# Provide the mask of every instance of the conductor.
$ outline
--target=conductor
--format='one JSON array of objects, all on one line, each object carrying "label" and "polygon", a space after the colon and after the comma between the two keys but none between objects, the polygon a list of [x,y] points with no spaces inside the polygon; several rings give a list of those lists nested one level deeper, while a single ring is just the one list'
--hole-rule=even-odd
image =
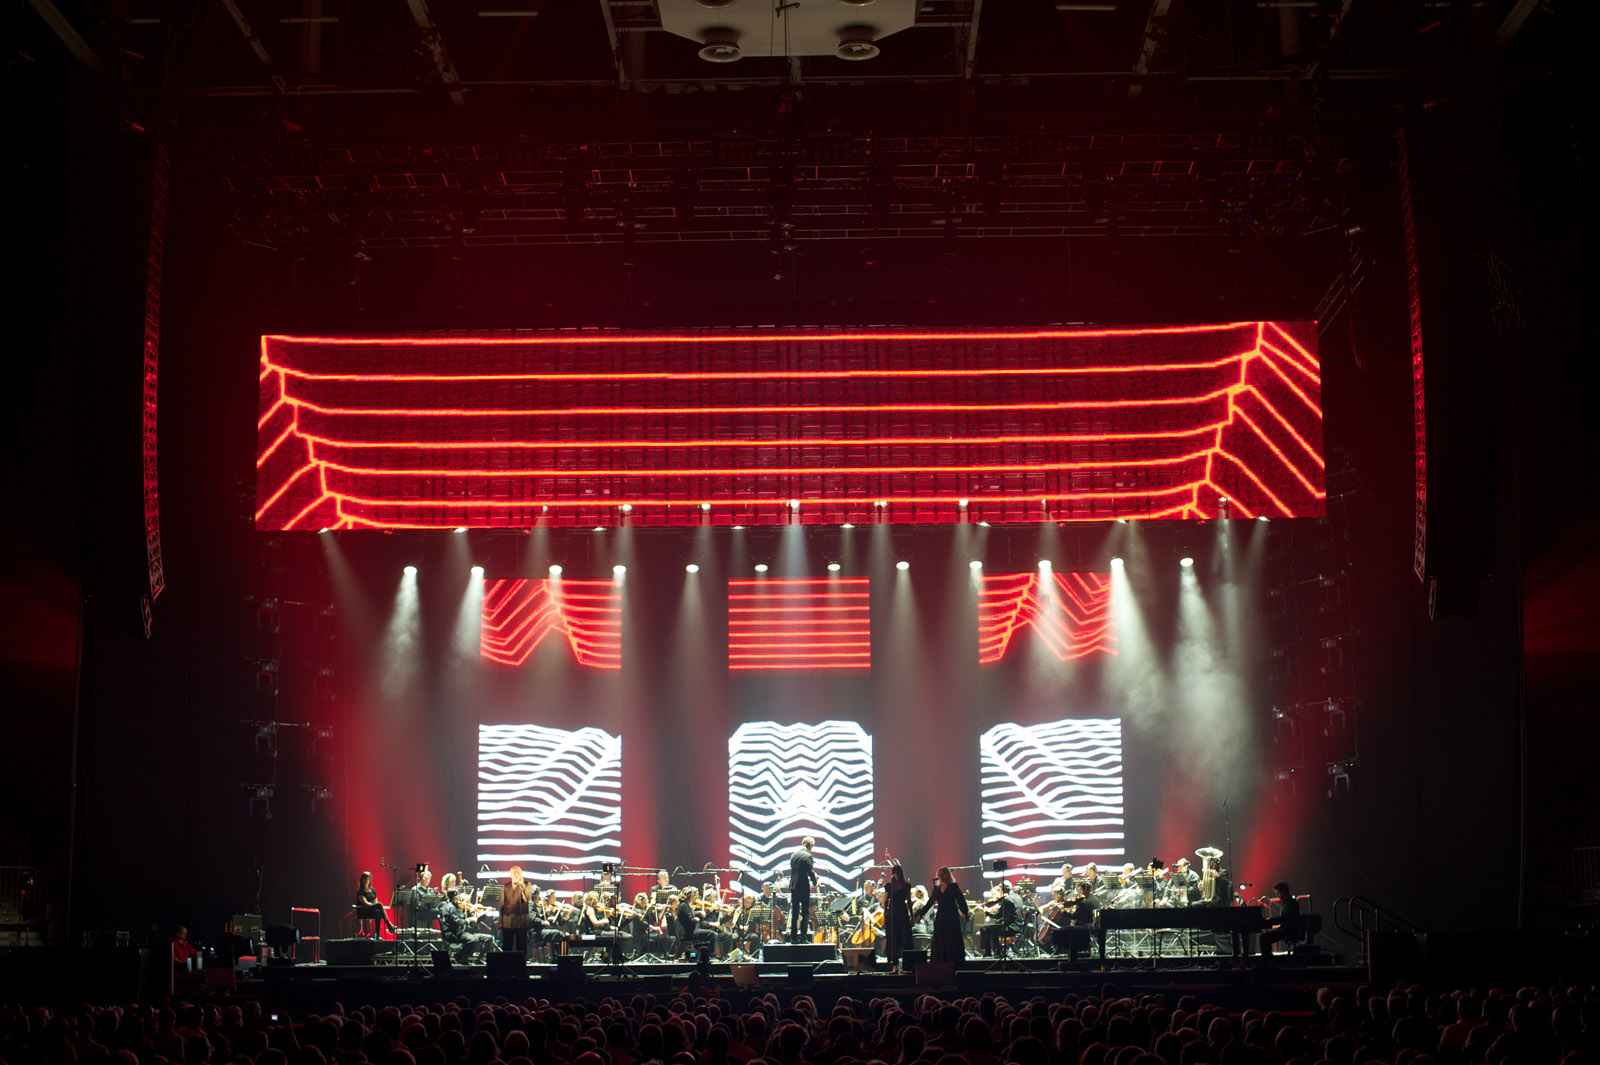
[{"label": "conductor", "polygon": [[791,909],[789,931],[792,943],[808,941],[810,934],[810,898],[811,886],[818,883],[814,868],[813,849],[816,841],[808,835],[802,840],[801,845],[793,854],[790,861],[791,885]]}]

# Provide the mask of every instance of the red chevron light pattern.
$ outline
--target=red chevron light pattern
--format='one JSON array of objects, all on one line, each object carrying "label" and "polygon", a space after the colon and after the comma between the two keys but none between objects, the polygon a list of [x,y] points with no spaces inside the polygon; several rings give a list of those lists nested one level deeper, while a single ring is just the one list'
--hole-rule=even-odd
[{"label": "red chevron light pattern", "polygon": [[1107,574],[1079,572],[1044,573],[984,574],[980,577],[978,608],[978,643],[980,664],[988,665],[1002,660],[1019,630],[1031,626],[1057,659],[1068,661],[1100,653],[1117,654],[1116,639],[1110,616],[1110,580]]},{"label": "red chevron light pattern", "polygon": [[740,579],[728,582],[728,666],[729,670],[867,670],[871,666],[870,583],[867,578],[829,578]]},{"label": "red chevron light pattern", "polygon": [[270,529],[759,524],[856,521],[929,522],[1319,515],[1325,503],[1320,376],[1313,323],[1246,322],[1161,328],[998,332],[697,331],[667,334],[556,333],[483,337],[262,337],[258,431],[258,528]]},{"label": "red chevron light pattern", "polygon": [[487,661],[513,668],[522,666],[546,637],[554,632],[565,636],[579,665],[599,669],[620,669],[621,660],[621,596],[619,586],[611,580],[541,579],[499,579],[486,582],[481,611],[480,655]]}]

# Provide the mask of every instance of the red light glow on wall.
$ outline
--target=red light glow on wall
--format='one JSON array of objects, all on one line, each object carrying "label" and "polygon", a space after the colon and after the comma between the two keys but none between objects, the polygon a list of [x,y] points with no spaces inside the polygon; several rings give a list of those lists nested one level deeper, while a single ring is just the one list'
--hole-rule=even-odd
[{"label": "red light glow on wall", "polygon": [[728,666],[730,670],[867,670],[871,666],[870,586],[868,578],[782,578],[728,581]]},{"label": "red light glow on wall", "polygon": [[488,337],[262,337],[258,431],[258,528],[271,529],[763,524],[859,521],[939,522],[1320,515],[1324,507],[1320,377],[1313,323],[1243,323],[1181,327],[1013,332],[801,332],[721,331],[628,335],[580,332]]},{"label": "red light glow on wall", "polygon": [[543,579],[500,579],[486,582],[482,606],[480,648],[482,659],[511,668],[522,666],[547,635],[555,632],[565,636],[579,665],[599,669],[620,669],[621,660],[621,599],[619,587],[611,580]]},{"label": "red light glow on wall", "polygon": [[978,643],[980,664],[992,664],[1003,659],[1018,631],[1030,625],[1053,654],[1064,662],[1099,653],[1116,654],[1116,639],[1110,623],[1110,579],[1105,573],[1056,573],[983,574],[980,579],[978,609]]}]

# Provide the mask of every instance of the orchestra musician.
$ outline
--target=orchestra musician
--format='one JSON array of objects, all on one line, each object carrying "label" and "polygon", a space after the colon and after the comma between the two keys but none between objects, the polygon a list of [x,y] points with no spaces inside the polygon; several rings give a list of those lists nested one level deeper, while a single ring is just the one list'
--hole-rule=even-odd
[{"label": "orchestra musician", "polygon": [[534,926],[531,904],[534,892],[531,884],[524,879],[521,867],[513,864],[509,870],[509,880],[502,892],[498,922],[502,951],[527,953],[529,930]]},{"label": "orchestra musician", "polygon": [[913,949],[928,952],[931,948],[932,937],[935,918],[933,913],[925,912],[929,896],[926,888],[919,884],[911,888],[910,907],[912,914],[923,913],[922,918],[912,920],[911,945]]},{"label": "orchestra musician", "polygon": [[696,909],[699,902],[697,889],[691,886],[685,888],[679,899],[676,911],[680,944],[691,948],[698,957],[709,957],[715,948],[716,933],[711,927],[704,927]]},{"label": "orchestra musician", "polygon": [[779,929],[785,927],[786,921],[779,898],[776,894],[773,883],[769,881],[762,884],[761,906],[769,907],[765,923],[759,930],[764,941],[776,940],[779,936]]},{"label": "orchestra musician", "polygon": [[1179,858],[1169,870],[1169,898],[1173,906],[1186,907],[1199,899],[1198,892],[1199,876],[1191,870],[1187,858]]},{"label": "orchestra musician", "polygon": [[613,924],[602,895],[597,888],[584,895],[578,923],[578,935],[583,936],[592,936],[607,944],[608,952],[614,963],[620,964],[625,941],[631,941],[631,937],[620,932]]},{"label": "orchestra musician", "polygon": [[929,889],[929,898],[913,917],[913,922],[919,921],[932,907],[937,907],[933,928],[931,960],[935,963],[964,963],[963,923],[971,918],[966,900],[949,867],[940,867]]},{"label": "orchestra musician", "polygon": [[1088,945],[1092,929],[1096,922],[1096,914],[1101,905],[1098,899],[1090,893],[1087,881],[1079,881],[1076,887],[1076,895],[1064,908],[1067,912],[1068,921],[1061,931],[1067,947],[1069,962],[1076,964],[1080,951]]},{"label": "orchestra musician", "polygon": [[792,942],[808,942],[810,933],[810,904],[811,886],[820,884],[815,872],[813,853],[815,840],[808,835],[791,857],[790,863],[791,883],[791,898],[790,931]]},{"label": "orchestra musician", "polygon": [[494,944],[494,937],[489,934],[471,931],[468,916],[471,906],[459,897],[454,875],[447,874],[441,882],[443,893],[437,904],[437,912],[442,940],[451,951],[458,962],[465,963],[482,958]]},{"label": "orchestra musician", "polygon": [[1304,933],[1299,901],[1292,893],[1288,884],[1281,881],[1274,885],[1275,899],[1281,906],[1277,922],[1262,933],[1259,938],[1261,955],[1264,960],[1273,957],[1273,944],[1282,943],[1292,948]]}]

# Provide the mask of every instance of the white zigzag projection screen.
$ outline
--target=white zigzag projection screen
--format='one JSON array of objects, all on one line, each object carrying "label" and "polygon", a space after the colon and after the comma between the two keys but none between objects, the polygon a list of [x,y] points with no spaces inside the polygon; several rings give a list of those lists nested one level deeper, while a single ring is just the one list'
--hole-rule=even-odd
[{"label": "white zigzag projection screen", "polygon": [[571,731],[534,725],[479,725],[478,859],[502,879],[511,864],[525,865],[531,874],[562,866],[593,868],[604,862],[621,862],[621,739],[593,726]]},{"label": "white zigzag projection screen", "polygon": [[871,736],[854,722],[828,721],[813,725],[760,722],[742,724],[729,739],[730,858],[762,878],[787,875],[789,857],[807,834],[816,838],[815,864],[822,890],[849,891],[874,854],[874,783]]},{"label": "white zigzag projection screen", "polygon": [[[1123,763],[1120,718],[1063,720],[1034,726],[999,724],[981,736],[981,814],[985,876],[1014,875],[1025,870],[1054,878],[1063,864],[1113,860],[1120,865],[1124,851]],[[1006,858],[1011,867],[1007,875],[989,872],[992,861]]]}]

